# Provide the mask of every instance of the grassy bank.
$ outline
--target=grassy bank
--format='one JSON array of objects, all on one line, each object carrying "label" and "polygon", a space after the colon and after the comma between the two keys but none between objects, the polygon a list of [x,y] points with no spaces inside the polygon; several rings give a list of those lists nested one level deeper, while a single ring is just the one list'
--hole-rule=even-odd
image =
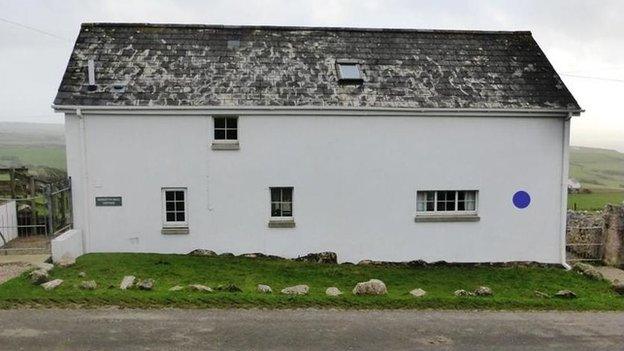
[{"label": "grassy bank", "polygon": [[[611,310],[624,310],[624,298],[615,295],[607,282],[592,281],[575,273],[556,268],[501,268],[479,267],[386,267],[343,265],[326,265],[264,259],[213,257],[194,257],[181,255],[139,254],[89,254],[80,258],[75,266],[68,268],[53,268],[51,276],[66,281],[54,291],[47,291],[30,283],[25,275],[14,279],[0,286],[0,307],[23,305],[66,306],[77,304],[90,306],[111,305],[134,307],[259,307],[276,308],[299,307],[380,308],[511,309]],[[377,277],[386,283],[389,293],[385,296],[360,297],[352,295],[351,291],[355,283]],[[169,287],[198,283],[214,287],[220,284],[233,283],[242,289],[243,293],[212,292],[208,293],[186,291],[170,292]],[[140,278],[152,278],[157,281],[153,291],[126,290],[122,292],[118,287],[123,275],[134,275]],[[453,292],[458,289],[472,290],[481,285],[490,286],[494,292],[494,297],[454,297]],[[548,299],[535,297],[534,289],[552,294],[561,289],[571,289],[580,296],[575,300]],[[297,284],[309,284],[311,293],[306,296],[286,296],[278,293],[281,288]],[[87,291],[77,288],[81,281],[95,279],[99,285],[96,290]],[[338,286],[345,294],[339,297],[328,297],[323,293],[328,286]],[[274,294],[266,295],[255,292],[255,286],[260,283],[271,285]],[[429,293],[423,298],[414,298],[407,292],[418,287],[425,289]],[[82,270],[88,275],[85,279],[78,276]]]}]

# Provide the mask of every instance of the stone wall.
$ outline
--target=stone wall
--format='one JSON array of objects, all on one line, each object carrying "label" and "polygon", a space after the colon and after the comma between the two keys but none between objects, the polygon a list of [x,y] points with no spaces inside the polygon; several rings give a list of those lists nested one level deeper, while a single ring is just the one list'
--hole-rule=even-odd
[{"label": "stone wall", "polygon": [[616,266],[620,266],[624,265],[624,205],[607,205],[603,211],[604,225],[604,234],[605,238],[604,243],[604,251],[603,262],[608,265]]},{"label": "stone wall", "polygon": [[580,258],[601,259],[603,255],[601,246],[592,244],[600,244],[604,242],[603,229],[604,225],[604,221],[602,212],[572,211],[568,211],[567,218],[567,223],[566,240],[568,255],[574,258]]},{"label": "stone wall", "polygon": [[589,259],[600,259],[604,264],[614,266],[624,266],[624,205],[606,205],[602,212],[568,211],[567,220],[567,236],[566,240],[568,259],[582,258]]}]

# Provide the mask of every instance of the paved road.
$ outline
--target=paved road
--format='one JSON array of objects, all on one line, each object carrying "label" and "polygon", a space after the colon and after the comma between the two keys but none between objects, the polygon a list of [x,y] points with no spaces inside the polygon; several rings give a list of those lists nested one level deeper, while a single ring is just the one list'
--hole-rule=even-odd
[{"label": "paved road", "polygon": [[0,311],[0,350],[177,350],[182,349],[205,350],[404,350],[430,349],[441,350],[584,350],[624,350],[624,313],[571,313],[549,312],[527,313],[503,312],[399,311],[276,310],[123,310],[117,309],[95,310],[10,310]]}]

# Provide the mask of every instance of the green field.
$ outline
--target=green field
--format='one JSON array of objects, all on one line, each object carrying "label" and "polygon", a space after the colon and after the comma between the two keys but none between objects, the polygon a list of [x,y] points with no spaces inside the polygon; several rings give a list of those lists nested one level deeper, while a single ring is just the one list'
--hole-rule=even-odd
[{"label": "green field", "polygon": [[35,167],[40,166],[66,170],[65,151],[64,147],[47,147],[25,146],[23,147],[0,147],[0,166],[5,167],[15,167],[20,166]]},{"label": "green field", "polygon": [[575,210],[585,210],[592,211],[604,209],[605,204],[621,204],[624,200],[624,191],[618,192],[603,192],[595,191],[597,192],[586,194],[570,194],[568,197],[568,209]]},{"label": "green field", "polygon": [[[205,257],[165,254],[88,254],[80,257],[75,265],[69,268],[55,267],[51,272],[52,278],[64,279],[64,284],[51,292],[29,282],[25,274],[0,286],[0,307],[32,306],[91,306],[112,305],[132,307],[202,307],[285,308],[330,307],[360,309],[379,308],[511,309],[602,310],[624,310],[624,297],[616,295],[608,282],[592,280],[575,272],[560,268],[516,267],[511,268],[434,266],[424,267],[396,267],[322,264],[255,258],[229,257]],[[356,283],[373,278],[380,279],[386,283],[389,293],[384,296],[355,296],[351,292]],[[236,284],[243,292],[220,292],[168,291],[174,285],[202,284],[212,287],[228,283]],[[123,291],[118,288],[124,275],[155,279],[155,287],[151,292],[134,289]],[[456,297],[453,292],[458,289],[473,290],[482,285],[490,286],[495,294],[489,297]],[[282,288],[298,284],[308,284],[311,292],[305,296],[291,296],[280,294]],[[562,289],[570,289],[579,296],[575,299],[544,298],[536,295],[535,289],[551,295]],[[94,279],[99,287],[95,290],[83,290],[78,287],[81,281]],[[338,297],[325,296],[325,288],[337,286],[344,294]],[[267,284],[273,288],[273,294],[256,293],[256,284]],[[413,298],[408,292],[417,287],[428,292],[423,298]],[[86,278],[79,277],[80,272],[86,272]]]}]

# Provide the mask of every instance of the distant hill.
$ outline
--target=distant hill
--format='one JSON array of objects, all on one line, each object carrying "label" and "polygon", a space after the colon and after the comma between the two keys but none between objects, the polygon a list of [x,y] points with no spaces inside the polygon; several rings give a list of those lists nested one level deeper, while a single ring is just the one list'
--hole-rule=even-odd
[{"label": "distant hill", "polygon": [[593,189],[605,189],[624,190],[624,154],[613,150],[595,148],[572,146],[570,149],[570,177],[575,179],[581,183],[583,187]]},{"label": "distant hill", "polygon": [[26,166],[32,169],[36,173],[41,172],[41,168],[48,167],[63,170],[66,168],[65,151],[64,125],[60,124],[25,123],[13,122],[0,122],[0,167],[11,167]]},{"label": "distant hill", "polygon": [[27,146],[48,147],[65,147],[64,128],[63,124],[24,123],[16,122],[0,122],[0,148],[16,146],[21,147]]}]

